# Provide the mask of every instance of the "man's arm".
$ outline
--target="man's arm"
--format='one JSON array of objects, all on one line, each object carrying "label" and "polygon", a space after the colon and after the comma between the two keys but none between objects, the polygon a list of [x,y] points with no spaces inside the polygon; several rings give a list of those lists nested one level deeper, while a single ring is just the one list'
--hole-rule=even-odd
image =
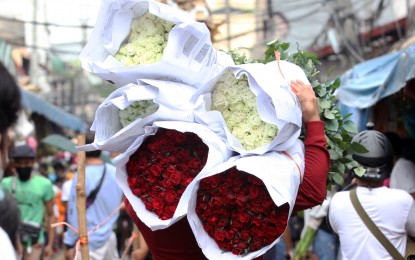
[{"label": "man's arm", "polygon": [[319,205],[323,202],[326,196],[326,184],[330,163],[330,156],[326,146],[326,140],[324,130],[324,122],[320,120],[318,102],[317,98],[311,86],[297,80],[292,82],[291,83],[291,88],[297,97],[300,103],[302,111],[302,116],[306,129],[305,150],[305,164],[304,177],[302,183],[300,184],[294,208],[294,212],[299,211]]},{"label": "man's arm", "polygon": [[54,198],[53,198],[46,202],[45,202],[47,218],[47,225],[48,231],[47,229],[48,235],[48,243],[45,247],[44,252],[44,256],[47,258],[51,258],[53,254],[53,244],[55,233],[55,229],[51,225],[56,222],[55,217],[53,213]]}]

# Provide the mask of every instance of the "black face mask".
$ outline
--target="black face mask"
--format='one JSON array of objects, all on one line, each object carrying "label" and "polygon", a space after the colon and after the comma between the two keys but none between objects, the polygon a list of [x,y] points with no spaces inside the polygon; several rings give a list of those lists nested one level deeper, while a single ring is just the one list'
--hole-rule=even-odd
[{"label": "black face mask", "polygon": [[31,174],[32,170],[32,167],[17,167],[15,168],[18,174],[19,180],[23,182],[24,182],[30,179]]}]

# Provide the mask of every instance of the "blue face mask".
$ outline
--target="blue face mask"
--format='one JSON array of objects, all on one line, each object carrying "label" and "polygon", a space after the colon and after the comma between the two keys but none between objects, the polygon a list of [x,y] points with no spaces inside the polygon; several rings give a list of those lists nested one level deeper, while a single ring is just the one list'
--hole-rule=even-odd
[{"label": "blue face mask", "polygon": [[53,183],[57,180],[57,176],[55,172],[53,172],[48,175],[48,179]]}]

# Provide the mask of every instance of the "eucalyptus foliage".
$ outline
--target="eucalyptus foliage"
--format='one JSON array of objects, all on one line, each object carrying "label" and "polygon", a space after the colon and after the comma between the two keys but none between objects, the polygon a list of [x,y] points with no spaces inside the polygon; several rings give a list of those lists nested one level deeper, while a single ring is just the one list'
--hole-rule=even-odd
[{"label": "eucalyptus foliage", "polygon": [[[228,52],[232,57],[236,64],[257,63],[267,63],[275,60],[275,51],[280,52],[280,59],[288,61],[297,65],[302,68],[311,84],[318,98],[320,117],[325,122],[325,134],[331,163],[328,178],[328,186],[329,190],[333,184],[344,185],[344,173],[348,173],[351,169],[356,168],[355,172],[360,175],[364,174],[364,169],[352,158],[352,154],[357,153],[363,153],[367,152],[365,147],[355,142],[351,142],[353,136],[358,132],[352,120],[347,120],[351,115],[342,116],[341,112],[336,106],[335,90],[339,88],[341,83],[339,79],[332,81],[320,82],[319,78],[320,74],[316,66],[321,64],[316,54],[301,51],[298,46],[295,53],[288,52],[289,43],[285,42],[280,43],[277,39],[268,43],[264,58],[256,60],[249,60],[244,53],[239,52],[242,48]],[[301,136],[303,139],[305,130],[303,127]]]}]

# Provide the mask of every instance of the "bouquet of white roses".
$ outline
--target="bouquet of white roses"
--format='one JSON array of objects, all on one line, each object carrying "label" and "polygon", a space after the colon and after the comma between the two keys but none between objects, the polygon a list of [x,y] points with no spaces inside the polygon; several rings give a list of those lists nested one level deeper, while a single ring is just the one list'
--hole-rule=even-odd
[{"label": "bouquet of white roses", "polygon": [[132,20],[131,31],[127,39],[127,42],[122,44],[119,50],[115,55],[115,58],[121,62],[125,66],[139,65],[152,64],[161,60],[165,48],[167,44],[169,33],[174,26],[174,23],[167,21],[149,13],[146,13]]},{"label": "bouquet of white roses", "polygon": [[262,77],[268,77],[276,72],[270,66],[262,64],[247,64],[224,67],[220,74],[203,86],[195,93],[194,98],[202,96],[205,101],[205,111],[195,111],[195,118],[197,122],[206,125],[222,137],[231,149],[242,155],[249,154],[262,154],[273,149],[282,151],[290,148],[299,137],[301,125],[301,110],[294,94],[279,80],[262,80]]},{"label": "bouquet of white roses", "polygon": [[270,143],[277,136],[278,132],[277,126],[263,121],[258,113],[256,102],[256,97],[249,87],[248,81],[246,75],[242,74],[238,80],[234,75],[231,70],[227,70],[218,80],[215,85],[212,95],[212,110],[216,110],[222,113],[227,126],[232,134],[238,139],[246,150],[251,150]]},{"label": "bouquet of white roses", "polygon": [[191,103],[190,100],[196,89],[180,83],[155,80],[143,80],[136,84],[129,84],[118,89],[111,93],[97,109],[91,130],[95,132],[95,138],[93,143],[78,147],[79,150],[94,150],[98,149],[117,152],[124,152],[137,137],[145,134],[145,127],[151,125],[157,120],[173,120],[189,122],[194,122],[193,111],[200,110],[201,102]]},{"label": "bouquet of white roses", "polygon": [[125,127],[136,120],[137,119],[146,117],[152,114],[158,110],[159,106],[159,105],[150,100],[143,100],[139,101],[135,101],[129,105],[126,109],[122,110],[119,111],[119,113],[120,121],[123,127]]},{"label": "bouquet of white roses", "polygon": [[126,0],[121,3],[117,0],[103,0],[95,27],[89,40],[80,55],[83,68],[119,86],[123,86],[130,83],[135,83],[140,79],[155,79],[179,82],[194,86],[209,79],[214,70],[216,63],[216,52],[210,40],[210,33],[205,24],[193,21],[187,13],[161,3],[149,0]]}]

